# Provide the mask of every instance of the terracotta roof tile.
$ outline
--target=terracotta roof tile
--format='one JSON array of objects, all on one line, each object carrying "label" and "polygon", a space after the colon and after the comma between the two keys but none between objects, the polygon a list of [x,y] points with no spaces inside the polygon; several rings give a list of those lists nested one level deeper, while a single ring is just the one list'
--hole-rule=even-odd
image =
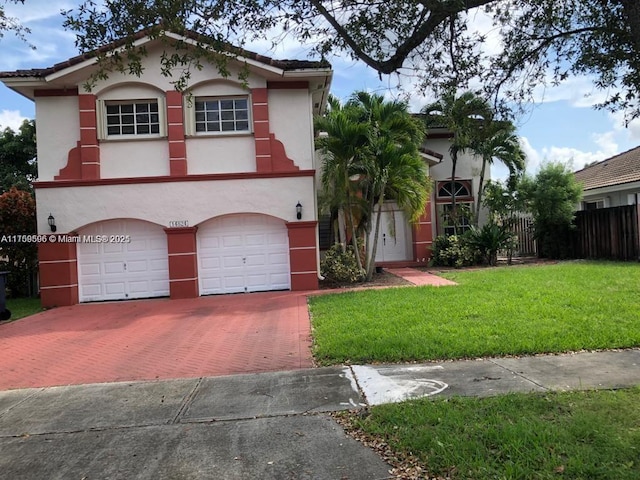
[{"label": "terracotta roof tile", "polygon": [[586,167],[579,171],[575,172],[576,179],[584,184],[584,189],[586,190],[638,181],[640,181],[640,146],[597,163]]}]

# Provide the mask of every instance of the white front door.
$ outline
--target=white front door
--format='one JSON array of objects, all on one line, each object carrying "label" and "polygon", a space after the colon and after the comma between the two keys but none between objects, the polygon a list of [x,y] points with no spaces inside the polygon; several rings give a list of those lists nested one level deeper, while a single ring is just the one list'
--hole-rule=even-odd
[{"label": "white front door", "polygon": [[[122,219],[96,223],[82,229],[79,233],[80,242],[77,247],[78,260],[79,298],[81,302],[159,297],[169,295],[169,277],[167,239],[163,227],[147,222],[128,219]],[[106,241],[91,241],[99,238]]]},{"label": "white front door", "polygon": [[[411,259],[409,240],[411,238],[408,232],[409,227],[404,212],[397,207],[394,203],[384,204],[381,214],[376,255],[375,260],[377,262],[405,261]],[[374,215],[372,232],[370,241],[371,249],[375,231],[375,222],[378,215]]]},{"label": "white front door", "polygon": [[221,217],[205,223],[198,228],[198,272],[201,295],[290,289],[290,274],[288,232],[284,221],[263,215],[251,214],[240,214]]}]

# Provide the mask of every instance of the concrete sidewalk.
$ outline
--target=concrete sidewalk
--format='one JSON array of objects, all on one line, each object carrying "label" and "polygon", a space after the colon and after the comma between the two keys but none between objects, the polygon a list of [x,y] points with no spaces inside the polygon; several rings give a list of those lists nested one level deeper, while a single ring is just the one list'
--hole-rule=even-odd
[{"label": "concrete sidewalk", "polygon": [[271,373],[145,382],[134,382],[0,391],[0,470],[2,478],[21,479],[259,479],[371,480],[389,478],[389,466],[370,450],[345,435],[327,412],[424,396],[484,396],[510,392],[537,392],[556,390],[629,387],[640,384],[640,349],[622,351],[514,358],[503,358],[408,365],[334,367]]}]

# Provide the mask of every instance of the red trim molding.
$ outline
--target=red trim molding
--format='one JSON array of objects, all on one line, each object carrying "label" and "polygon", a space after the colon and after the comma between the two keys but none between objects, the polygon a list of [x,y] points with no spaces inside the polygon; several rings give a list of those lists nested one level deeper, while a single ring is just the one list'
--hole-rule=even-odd
[{"label": "red trim molding", "polygon": [[73,305],[79,303],[76,243],[38,243],[41,305],[46,308]]},{"label": "red trim molding", "polygon": [[72,96],[78,96],[79,92],[77,87],[73,88],[55,89],[43,89],[34,91],[34,97],[49,97]]},{"label": "red trim molding", "polygon": [[98,144],[97,131],[96,106],[96,96],[92,94],[78,94],[80,129],[80,145],[81,171],[82,179],[92,180],[100,178],[100,149]]},{"label": "red trim molding", "polygon": [[249,172],[193,175],[174,176],[134,177],[101,179],[89,180],[63,180],[34,182],[34,188],[53,188],[83,186],[95,186],[112,185],[135,184],[159,183],[182,182],[207,181],[237,180],[258,179],[286,178],[297,177],[313,177],[315,174],[315,170],[300,170],[296,171],[274,172]]},{"label": "red trim molding", "polygon": [[317,233],[316,231],[317,221],[302,221],[300,222],[290,222],[286,224],[288,229],[291,281],[291,289],[295,291],[314,290],[318,289],[317,252]]},{"label": "red trim molding", "polygon": [[59,170],[59,175],[54,176],[54,180],[74,180],[82,178],[81,147],[81,143],[77,141],[77,146],[71,149],[68,153],[68,157],[66,166]]},{"label": "red trim molding", "polygon": [[170,298],[174,299],[181,298],[195,298],[199,296],[197,263],[196,240],[197,227],[186,227],[182,228],[164,228],[167,237],[170,289]]},{"label": "red trim molding", "polygon": [[432,255],[433,235],[433,228],[431,210],[431,202],[427,202],[424,211],[417,224],[413,225],[412,230],[412,237],[413,258],[417,264],[426,265],[429,261]]},{"label": "red trim molding", "polygon": [[309,89],[309,81],[293,81],[289,82],[283,81],[267,81],[267,88],[272,90],[281,89]]},{"label": "red trim molding", "polygon": [[183,176],[187,174],[187,168],[186,147],[184,131],[183,108],[183,99],[182,92],[174,91],[166,91],[166,100],[168,131],[169,154],[170,160],[170,176]]},{"label": "red trim molding", "polygon": [[251,90],[252,110],[252,116],[254,135],[256,158],[256,171],[262,173],[272,171],[271,147],[269,119],[268,100],[268,93],[267,88],[255,88]]}]

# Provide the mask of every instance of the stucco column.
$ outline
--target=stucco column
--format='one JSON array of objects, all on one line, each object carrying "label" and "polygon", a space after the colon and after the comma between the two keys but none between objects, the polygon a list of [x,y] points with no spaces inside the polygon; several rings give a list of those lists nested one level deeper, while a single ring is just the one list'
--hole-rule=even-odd
[{"label": "stucco column", "polygon": [[171,299],[188,298],[194,298],[199,296],[197,263],[196,240],[197,227],[185,227],[183,228],[166,228],[169,263],[170,295]]},{"label": "stucco column", "polygon": [[416,263],[427,264],[430,259],[432,254],[433,234],[433,229],[431,207],[431,203],[430,201],[426,203],[424,212],[417,224],[413,225],[412,229],[413,233],[413,239],[412,243],[413,251],[413,257]]},{"label": "stucco column", "polygon": [[170,164],[170,176],[182,176],[187,175],[187,170],[186,147],[184,131],[183,106],[183,97],[181,92],[175,91],[166,91],[166,100],[168,131],[169,152]]},{"label": "stucco column", "polygon": [[81,170],[82,179],[87,179],[92,180],[100,178],[100,149],[98,144],[97,129],[96,104],[96,96],[92,94],[78,94],[79,108],[80,138],[80,148]]},{"label": "stucco column", "polygon": [[[41,305],[46,308],[73,305],[79,303],[77,254],[75,243],[53,243],[47,242],[38,244]],[[63,238],[67,235],[56,235],[57,238]]]},{"label": "stucco column", "polygon": [[313,290],[318,289],[317,250],[317,221],[287,222],[289,245],[290,264],[291,274],[291,289],[294,291]]}]

